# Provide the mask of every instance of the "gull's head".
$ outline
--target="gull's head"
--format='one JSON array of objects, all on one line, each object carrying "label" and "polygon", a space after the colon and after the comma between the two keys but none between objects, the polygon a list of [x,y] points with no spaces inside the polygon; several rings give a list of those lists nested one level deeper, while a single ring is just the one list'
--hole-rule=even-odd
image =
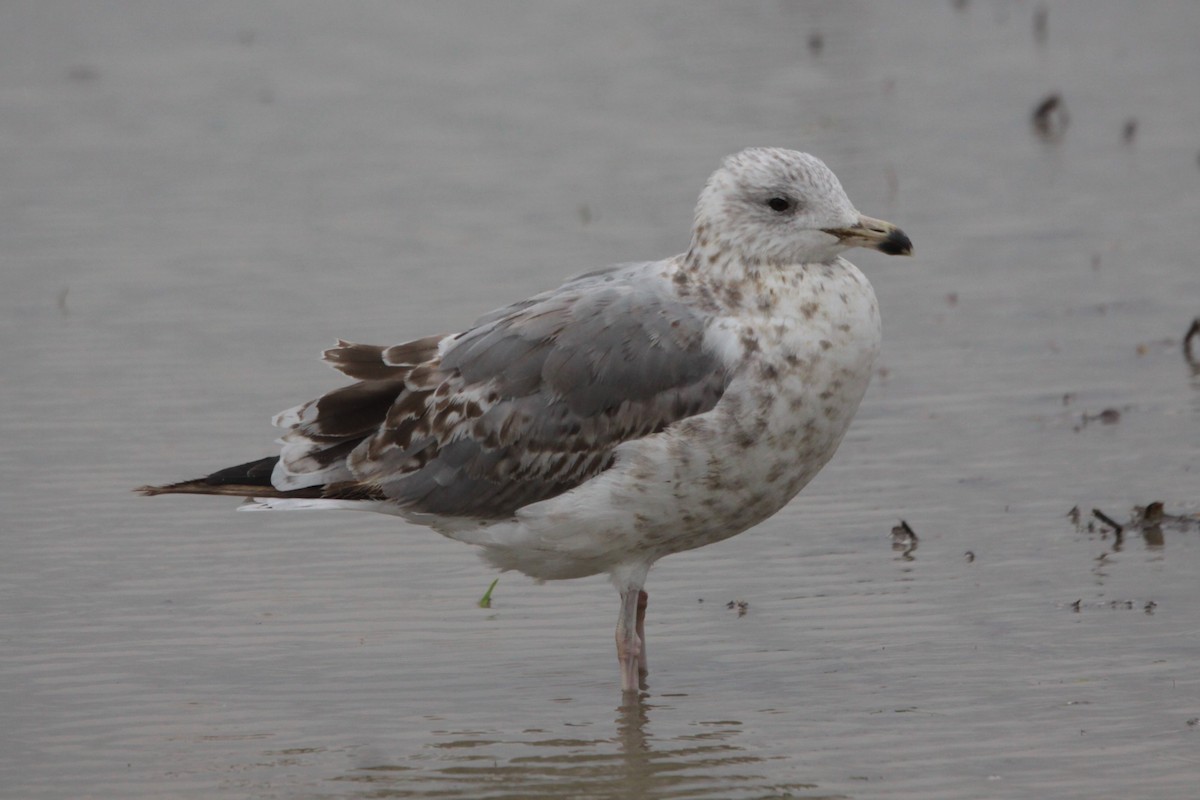
[{"label": "gull's head", "polygon": [[722,253],[748,263],[784,266],[803,263],[824,263],[832,261],[839,253],[854,246],[868,247],[893,255],[910,255],[913,244],[897,226],[861,215],[851,203],[834,173],[820,160],[808,154],[779,148],[749,148],[726,158],[721,168],[713,173],[700,196],[695,215],[692,252],[720,258]]}]

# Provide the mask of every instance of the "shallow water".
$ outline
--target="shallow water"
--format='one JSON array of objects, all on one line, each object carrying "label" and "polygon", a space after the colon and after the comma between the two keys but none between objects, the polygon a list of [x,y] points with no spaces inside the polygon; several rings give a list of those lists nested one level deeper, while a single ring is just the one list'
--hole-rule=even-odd
[{"label": "shallow water", "polygon": [[[1200,212],[1199,4],[1051,3],[1044,42],[1034,37],[1034,2],[542,5],[517,13],[484,5],[150,4],[8,4],[0,14],[0,336],[0,544],[0,795],[7,797],[549,797],[890,798],[1191,796],[1200,777],[1200,524],[1175,523],[1155,532],[1088,530],[1093,507],[1125,523],[1133,507],[1161,499],[1173,514],[1200,513],[1200,372],[1184,362],[1178,341],[1200,309],[1200,274],[1192,235]],[[136,498],[130,486],[178,479],[270,451],[269,415],[338,384],[313,358],[336,337],[386,343],[458,326],[481,312],[607,262],[665,256],[682,249],[698,188],[722,155],[753,143],[805,148],[829,162],[861,210],[902,224],[918,247],[912,261],[859,252],[886,317],[883,365],[838,456],[790,507],[749,534],[660,562],[649,579],[650,690],[636,703],[622,701],[611,647],[617,599],[603,577],[543,586],[505,574],[487,611],[474,605],[493,577],[466,547],[373,515],[242,515],[220,498]],[[1064,95],[1070,124],[1056,141],[1036,137],[1028,114],[1052,90]],[[894,551],[889,530],[902,518],[920,535],[917,550]],[[1114,425],[1091,417],[1116,408]]]}]

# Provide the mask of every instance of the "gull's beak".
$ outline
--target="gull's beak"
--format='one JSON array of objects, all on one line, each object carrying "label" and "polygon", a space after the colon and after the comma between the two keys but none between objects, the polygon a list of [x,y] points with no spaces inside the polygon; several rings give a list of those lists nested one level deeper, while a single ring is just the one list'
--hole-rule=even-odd
[{"label": "gull's beak", "polygon": [[911,255],[913,251],[912,243],[908,236],[896,226],[888,222],[860,215],[858,223],[847,228],[824,229],[824,232],[834,236],[848,247],[865,247],[875,249],[889,255]]}]

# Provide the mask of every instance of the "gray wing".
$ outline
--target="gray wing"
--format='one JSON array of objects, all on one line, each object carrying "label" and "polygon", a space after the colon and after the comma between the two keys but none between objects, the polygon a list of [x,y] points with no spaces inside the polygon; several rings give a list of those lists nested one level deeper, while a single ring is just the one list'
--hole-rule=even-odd
[{"label": "gray wing", "polygon": [[285,446],[284,463],[292,472],[304,472],[304,458],[336,479],[353,482],[415,511],[450,516],[503,517],[520,507],[567,491],[609,467],[618,444],[656,432],[676,421],[712,409],[724,391],[729,375],[721,360],[703,346],[707,319],[675,298],[641,270],[625,268],[582,276],[554,290],[484,316],[474,327],[443,342],[438,336],[387,348],[342,343],[325,355],[340,369],[363,380],[298,408],[286,421],[295,459]]}]

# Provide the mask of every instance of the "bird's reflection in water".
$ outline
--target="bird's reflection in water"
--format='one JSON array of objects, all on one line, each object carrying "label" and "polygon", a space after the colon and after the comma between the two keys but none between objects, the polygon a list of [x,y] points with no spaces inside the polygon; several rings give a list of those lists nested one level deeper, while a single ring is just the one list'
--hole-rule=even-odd
[{"label": "bird's reflection in water", "polygon": [[[740,720],[671,721],[682,707],[652,702],[645,694],[628,697],[616,710],[614,736],[598,738],[547,735],[551,730],[526,731],[516,737],[493,731],[435,731],[428,751],[397,764],[365,764],[333,780],[355,787],[346,792],[332,792],[333,796],[473,798],[678,798],[682,797],[759,798],[791,797],[799,790],[810,796],[813,784],[779,784],[754,769],[765,760],[735,743],[744,730]],[[682,729],[669,737],[652,733],[656,716],[668,727],[678,724]],[[560,723],[557,733],[571,730],[571,723]],[[586,730],[591,725],[575,723]]]}]

